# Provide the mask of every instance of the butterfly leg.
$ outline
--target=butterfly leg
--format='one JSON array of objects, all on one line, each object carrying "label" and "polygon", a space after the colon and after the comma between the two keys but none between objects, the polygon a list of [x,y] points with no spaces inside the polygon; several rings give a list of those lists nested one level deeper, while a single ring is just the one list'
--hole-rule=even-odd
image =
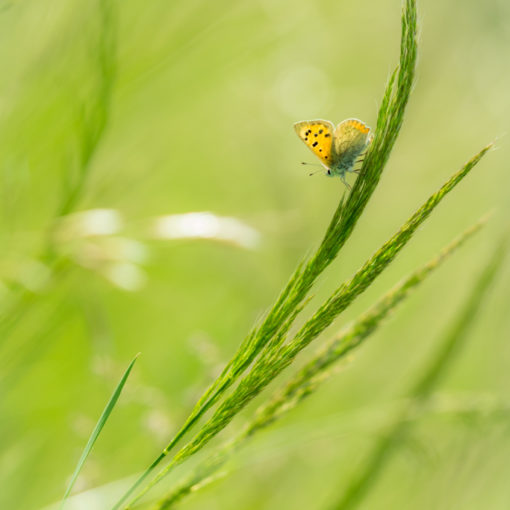
[{"label": "butterfly leg", "polygon": [[348,190],[351,191],[352,189],[348,182],[346,181],[345,176],[346,175],[342,175],[340,176],[342,181]]}]

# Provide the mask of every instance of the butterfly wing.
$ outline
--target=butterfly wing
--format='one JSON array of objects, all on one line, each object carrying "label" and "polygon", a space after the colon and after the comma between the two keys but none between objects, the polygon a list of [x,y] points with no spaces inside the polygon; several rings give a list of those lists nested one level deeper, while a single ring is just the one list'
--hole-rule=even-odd
[{"label": "butterfly wing", "polygon": [[328,121],[318,119],[318,120],[303,121],[295,123],[294,127],[298,135],[313,153],[329,168],[332,163],[333,153],[332,149],[333,145],[334,129],[334,125]]},{"label": "butterfly wing", "polygon": [[371,141],[370,128],[357,119],[347,119],[338,124],[335,130],[334,139],[333,158],[344,164],[341,166],[349,167],[353,165],[356,160],[366,148]]}]

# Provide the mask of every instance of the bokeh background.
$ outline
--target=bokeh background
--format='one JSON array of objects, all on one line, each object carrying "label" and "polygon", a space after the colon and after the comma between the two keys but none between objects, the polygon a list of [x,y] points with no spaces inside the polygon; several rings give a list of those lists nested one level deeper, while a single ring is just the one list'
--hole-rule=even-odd
[{"label": "bokeh background", "polygon": [[[77,490],[86,491],[132,476],[151,462],[186,416],[198,396],[235,351],[241,339],[270,306],[298,262],[318,244],[343,189],[341,181],[309,175],[300,162],[314,159],[291,128],[295,121],[310,118],[342,119],[355,116],[374,126],[386,80],[398,60],[401,4],[398,0],[372,2],[264,0],[115,1],[3,0],[0,5],[0,301],[1,305],[0,384],[0,508],[37,509],[58,501],[97,417],[129,361],[139,351],[143,352],[122,396],[78,482]],[[457,168],[492,139],[498,145],[437,210],[393,264],[338,322],[331,333],[368,307],[383,292],[489,210],[495,210],[489,225],[438,271],[356,355],[353,362],[296,411],[265,433],[230,465],[230,475],[184,501],[182,509],[322,509],[334,501],[381,431],[378,423],[427,360],[508,227],[510,187],[508,132],[510,112],[510,4],[505,0],[419,2],[420,39],[417,78],[403,128],[381,182],[347,246],[316,287],[316,304],[355,270]],[[424,417],[383,473],[362,508],[507,509],[509,497],[510,416],[505,412],[510,384],[510,272],[504,269],[487,299],[467,345],[439,389],[451,402],[481,399],[501,407],[501,413],[435,414]],[[73,508],[106,508],[94,491]],[[214,216],[161,218],[191,212],[211,212]],[[213,237],[207,240],[176,239],[196,233]],[[233,422],[223,438],[242,426],[242,416]]]}]

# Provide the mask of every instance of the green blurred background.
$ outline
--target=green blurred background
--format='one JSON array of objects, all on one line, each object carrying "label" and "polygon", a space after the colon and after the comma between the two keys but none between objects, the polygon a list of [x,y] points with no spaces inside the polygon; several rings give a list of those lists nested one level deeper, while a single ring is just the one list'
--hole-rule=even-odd
[{"label": "green blurred background", "polygon": [[[374,2],[263,0],[113,1],[20,0],[0,3],[0,240],[1,358],[0,379],[0,509],[38,509],[59,499],[97,417],[132,356],[142,353],[123,395],[83,471],[76,490],[85,491],[135,474],[151,462],[186,416],[199,395],[233,353],[246,333],[270,306],[298,262],[318,244],[343,189],[341,181],[309,175],[299,161],[314,159],[291,127],[295,121],[311,118],[342,119],[356,116],[373,127],[386,81],[398,60],[401,4],[395,0]],[[402,131],[379,186],[349,243],[316,287],[316,305],[347,277],[455,170],[488,142],[497,139],[497,146],[438,209],[396,261],[338,322],[337,328],[368,307],[379,295],[489,210],[496,211],[487,228],[460,251],[357,353],[354,362],[311,399],[262,436],[232,464],[230,476],[185,500],[182,509],[321,509],[334,500],[380,432],[372,413],[381,414],[402,393],[435,346],[508,226],[510,187],[507,136],[510,112],[510,5],[506,0],[419,2],[420,39],[417,78]],[[462,420],[449,413],[425,417],[388,467],[361,508],[508,509],[509,503],[510,420],[506,413]],[[489,296],[467,346],[439,390],[453,399],[487,398],[506,403],[510,384],[510,272],[506,268]],[[229,242],[152,239],[148,228],[155,217],[203,210],[236,219],[259,232],[259,244],[245,248]],[[79,236],[79,218],[54,221],[65,194],[79,181],[81,171],[87,172],[72,212],[110,208],[101,218],[111,223],[111,234],[90,240]],[[51,277],[49,261],[54,254],[71,256]],[[100,499],[87,499],[71,508],[102,508]],[[244,422],[240,416],[221,437],[226,438]]]}]

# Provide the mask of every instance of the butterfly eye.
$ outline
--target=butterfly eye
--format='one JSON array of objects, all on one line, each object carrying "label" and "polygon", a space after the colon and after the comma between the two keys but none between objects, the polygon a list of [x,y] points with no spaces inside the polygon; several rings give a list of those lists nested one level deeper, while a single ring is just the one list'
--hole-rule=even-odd
[{"label": "butterfly eye", "polygon": [[329,168],[327,171],[327,175],[331,176],[331,171]]}]

